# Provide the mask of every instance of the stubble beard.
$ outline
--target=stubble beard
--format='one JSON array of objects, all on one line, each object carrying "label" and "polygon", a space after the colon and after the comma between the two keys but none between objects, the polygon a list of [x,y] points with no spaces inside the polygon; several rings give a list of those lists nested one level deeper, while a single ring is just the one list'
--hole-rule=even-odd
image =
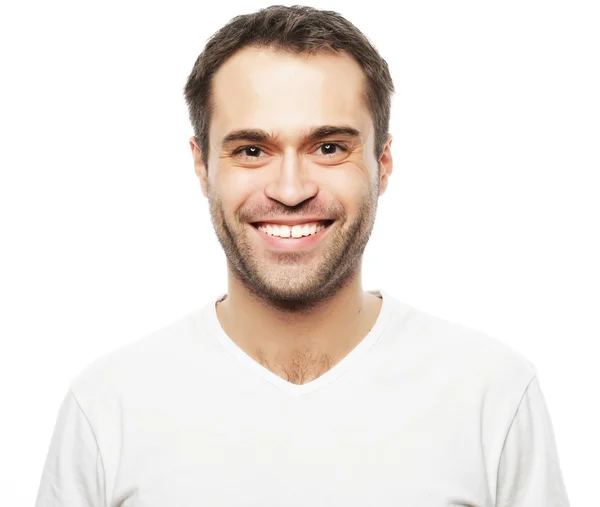
[{"label": "stubble beard", "polygon": [[252,297],[282,312],[289,313],[307,313],[332,297],[359,275],[360,262],[373,229],[377,208],[378,194],[376,188],[371,188],[360,207],[357,218],[348,224],[345,213],[334,222],[335,230],[330,231],[331,237],[324,240],[328,243],[320,258],[305,262],[303,253],[288,252],[269,255],[268,259],[262,260],[255,255],[253,243],[247,235],[253,231],[246,230],[250,225],[240,220],[233,224],[226,219],[220,199],[209,188],[209,205],[211,218],[217,238],[225,253],[230,274],[242,283]]}]

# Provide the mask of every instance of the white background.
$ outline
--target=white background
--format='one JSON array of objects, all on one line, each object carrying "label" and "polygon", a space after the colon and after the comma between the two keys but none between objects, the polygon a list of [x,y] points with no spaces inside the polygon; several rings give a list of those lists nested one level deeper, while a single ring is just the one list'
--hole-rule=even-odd
[{"label": "white background", "polygon": [[[389,64],[397,87],[392,113],[394,171],[388,192],[381,199],[377,223],[365,256],[364,287],[383,288],[407,304],[498,337],[536,364],[553,421],[567,489],[573,505],[590,505],[597,500],[600,416],[598,412],[600,379],[598,360],[600,289],[600,181],[600,19],[597,2],[531,2],[318,2],[310,5],[340,11],[373,41]],[[206,303],[225,289],[225,265],[193,167],[187,138],[192,134],[182,94],[184,83],[207,38],[233,16],[267,6],[268,2],[121,2],[20,2],[0,9],[0,175],[0,371],[1,379],[0,486],[3,506],[33,505],[58,408],[72,377],[98,356],[140,338]]]}]

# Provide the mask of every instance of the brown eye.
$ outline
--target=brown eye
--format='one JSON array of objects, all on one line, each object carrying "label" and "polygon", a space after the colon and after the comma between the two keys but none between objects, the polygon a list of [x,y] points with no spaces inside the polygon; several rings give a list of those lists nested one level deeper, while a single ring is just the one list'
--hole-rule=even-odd
[{"label": "brown eye", "polygon": [[348,150],[340,144],[336,143],[325,143],[320,145],[317,151],[322,150],[322,154],[326,156],[326,157],[330,157],[341,154],[342,152],[346,152]]},{"label": "brown eye", "polygon": [[240,155],[246,159],[255,159],[259,158],[260,154],[263,150],[256,146],[244,146],[235,150],[235,151],[231,154],[235,156]]}]

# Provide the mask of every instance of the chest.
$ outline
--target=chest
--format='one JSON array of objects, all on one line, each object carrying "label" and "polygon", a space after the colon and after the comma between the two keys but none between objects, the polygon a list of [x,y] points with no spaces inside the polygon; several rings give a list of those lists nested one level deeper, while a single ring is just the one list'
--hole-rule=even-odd
[{"label": "chest", "polygon": [[374,505],[383,506],[444,506],[459,505],[477,507],[491,505],[484,460],[476,415],[443,400],[422,399],[406,402],[380,394],[367,399],[334,398],[317,403],[285,400],[275,401],[239,400],[235,403],[204,403],[203,410],[191,411],[178,417],[171,412],[158,411],[152,416],[153,424],[145,424],[129,436],[117,485],[128,500],[118,505],[151,507],[166,506],[289,506],[340,507]]}]

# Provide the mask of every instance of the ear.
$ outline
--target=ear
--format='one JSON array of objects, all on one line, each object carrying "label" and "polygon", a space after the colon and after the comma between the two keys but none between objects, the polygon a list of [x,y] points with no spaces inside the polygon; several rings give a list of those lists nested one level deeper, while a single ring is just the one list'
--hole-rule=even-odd
[{"label": "ear", "polygon": [[391,150],[392,136],[388,134],[388,141],[385,146],[383,152],[379,161],[379,195],[381,196],[385,191],[389,182],[389,177],[391,176],[393,168],[393,162]]},{"label": "ear", "polygon": [[198,177],[200,181],[202,192],[205,197],[208,197],[208,186],[207,177],[208,179],[207,168],[202,159],[202,154],[199,145],[198,139],[193,135],[189,140],[194,162],[194,166],[195,172]]}]

